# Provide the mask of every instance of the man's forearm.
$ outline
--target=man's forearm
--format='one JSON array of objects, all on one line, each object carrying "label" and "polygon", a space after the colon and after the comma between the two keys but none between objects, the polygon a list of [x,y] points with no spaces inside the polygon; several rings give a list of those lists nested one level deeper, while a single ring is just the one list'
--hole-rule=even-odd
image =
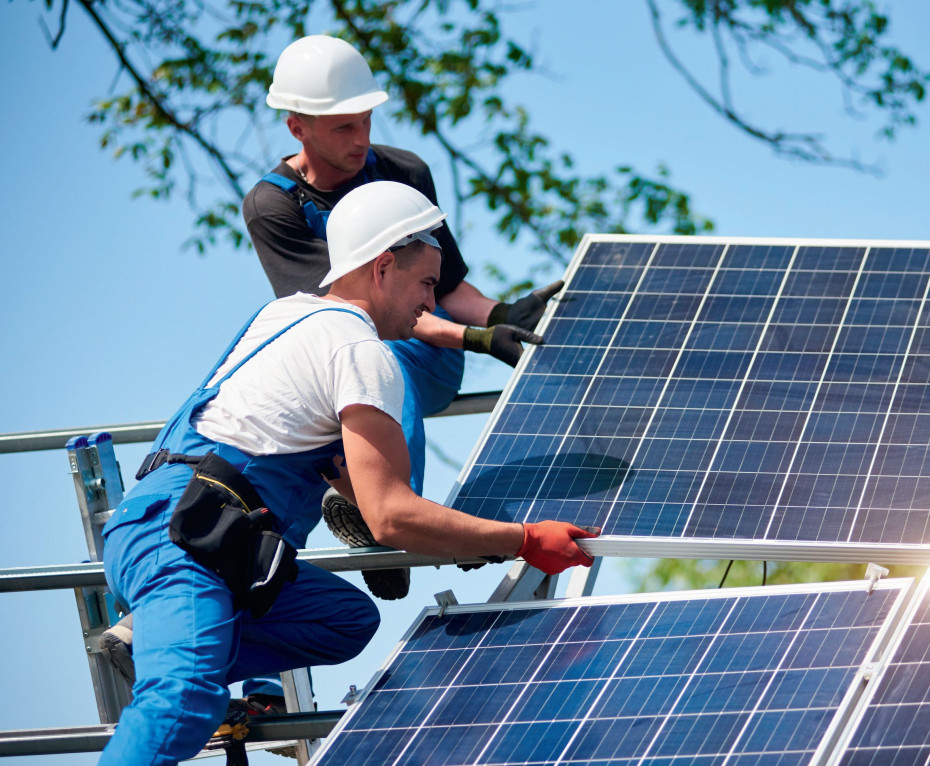
[{"label": "man's forearm", "polygon": [[465,326],[430,314],[424,313],[419,319],[414,329],[413,337],[434,346],[449,348],[462,348]]},{"label": "man's forearm", "polygon": [[498,300],[486,297],[475,287],[466,281],[462,281],[453,291],[445,295],[438,302],[450,315],[456,322],[479,327],[486,327],[489,314],[492,308],[498,304]]}]

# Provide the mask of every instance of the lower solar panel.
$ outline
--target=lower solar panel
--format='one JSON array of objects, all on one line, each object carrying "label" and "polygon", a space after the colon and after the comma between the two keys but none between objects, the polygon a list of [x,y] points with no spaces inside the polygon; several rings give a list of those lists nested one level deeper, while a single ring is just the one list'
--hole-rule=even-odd
[{"label": "lower solar panel", "polygon": [[428,609],[362,698],[347,714],[314,762],[321,764],[405,764],[526,766],[530,764],[791,764],[808,762],[824,741],[833,738],[854,700],[851,694],[900,613],[910,580],[891,580],[870,587],[866,582],[515,604],[511,606],[450,607],[442,616]]},{"label": "lower solar panel", "polygon": [[[635,550],[629,539],[740,541],[720,556],[780,559],[781,546],[817,544],[821,550],[804,558],[927,563],[930,553],[930,244],[604,236],[585,238],[568,271],[565,291],[553,301],[541,327],[547,344],[529,349],[448,502],[474,515],[504,520],[533,521],[549,518],[602,527],[606,535],[626,538],[618,554],[663,556],[663,549]],[[671,547],[666,556],[689,555],[686,547]]]}]

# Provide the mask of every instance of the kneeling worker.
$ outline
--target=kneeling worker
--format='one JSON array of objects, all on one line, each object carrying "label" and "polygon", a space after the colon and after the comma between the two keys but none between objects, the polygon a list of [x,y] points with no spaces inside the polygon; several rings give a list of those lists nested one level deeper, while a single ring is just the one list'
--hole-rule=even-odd
[{"label": "kneeling worker", "polygon": [[404,386],[398,364],[382,340],[408,338],[422,313],[432,311],[442,255],[432,234],[445,215],[419,192],[403,184],[379,180],[353,190],[336,205],[328,222],[331,292],[324,298],[300,293],[270,302],[245,326],[204,381],[164,428],[138,475],[140,479],[105,526],[105,570],[111,590],[134,614],[135,693],[99,763],[172,765],[198,752],[225,717],[230,682],[300,667],[344,662],[360,653],[378,627],[378,611],[367,595],[335,575],[296,559],[282,536],[296,530],[304,538],[319,520],[322,494],[331,485],[355,502],[379,543],[412,552],[453,557],[516,554],[549,574],[593,562],[574,539],[595,536],[571,524],[549,521],[521,525],[478,518],[423,499],[410,490],[408,452],[401,427]]}]

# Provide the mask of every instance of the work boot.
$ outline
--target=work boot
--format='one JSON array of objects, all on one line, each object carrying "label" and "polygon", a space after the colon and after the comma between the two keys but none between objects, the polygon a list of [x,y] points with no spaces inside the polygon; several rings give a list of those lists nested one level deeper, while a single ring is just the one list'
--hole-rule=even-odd
[{"label": "work boot", "polygon": [[[324,494],[322,502],[322,516],[328,527],[337,539],[352,548],[369,547],[378,545],[358,508],[339,494],[335,489],[331,488]],[[410,569],[405,567],[379,570],[363,570],[362,575],[368,589],[375,596],[384,600],[395,600],[403,598],[408,594],[410,582]]]},{"label": "work boot", "polygon": [[130,613],[101,634],[98,645],[101,652],[131,687],[135,681],[135,673],[132,655],[132,641],[133,617]]}]

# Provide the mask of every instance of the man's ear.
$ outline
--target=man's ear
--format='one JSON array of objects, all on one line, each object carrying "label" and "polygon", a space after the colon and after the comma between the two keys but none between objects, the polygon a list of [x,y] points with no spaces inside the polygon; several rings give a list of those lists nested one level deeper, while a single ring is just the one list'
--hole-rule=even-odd
[{"label": "man's ear", "polygon": [[291,113],[286,119],[286,124],[292,136],[299,141],[303,142],[305,135],[306,127],[299,115]]},{"label": "man's ear", "polygon": [[375,280],[375,284],[382,287],[386,273],[395,266],[396,262],[395,254],[389,251],[386,251],[377,256],[373,263],[373,275]]}]

